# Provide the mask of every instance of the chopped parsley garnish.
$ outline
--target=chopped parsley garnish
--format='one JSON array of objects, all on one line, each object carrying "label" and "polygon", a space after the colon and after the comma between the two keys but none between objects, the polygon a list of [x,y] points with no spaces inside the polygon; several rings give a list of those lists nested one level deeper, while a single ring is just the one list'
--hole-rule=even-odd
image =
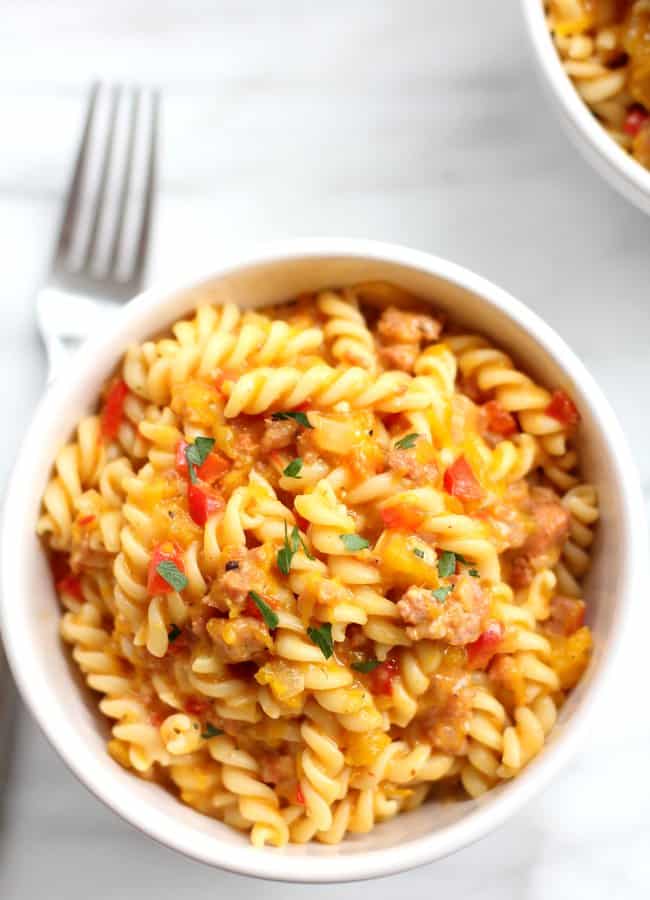
[{"label": "chopped parsley garnish", "polygon": [[283,574],[288,576],[290,569],[293,556],[296,551],[292,549],[292,545],[290,544],[286,520],[284,521],[284,544],[277,554],[277,563],[278,567]]},{"label": "chopped parsley garnish", "polygon": [[168,638],[169,642],[173,642],[180,636],[182,632],[180,628],[176,624],[172,624],[168,632]]},{"label": "chopped parsley garnish", "polygon": [[292,542],[296,536],[297,536],[304,553],[309,560],[313,560],[315,558],[308,549],[296,526],[295,525],[292,534]]},{"label": "chopped parsley garnish", "polygon": [[249,590],[249,597],[255,604],[270,632],[274,630],[278,627],[279,621],[278,615],[274,611],[255,590]]},{"label": "chopped parsley garnish", "polygon": [[156,567],[156,571],[164,580],[168,585],[176,591],[181,591],[186,588],[188,584],[188,580],[184,573],[180,571],[175,562],[168,560],[162,560]]},{"label": "chopped parsley garnish", "polygon": [[419,548],[414,548],[413,551],[414,555],[420,559],[424,559],[425,555],[425,551]]},{"label": "chopped parsley garnish", "polygon": [[453,585],[448,585],[450,586],[445,586],[432,590],[432,595],[438,602],[443,603],[445,602],[448,595],[453,589]]},{"label": "chopped parsley garnish", "polygon": [[469,564],[467,559],[460,554],[449,551],[443,551],[439,557],[437,566],[439,576],[442,578],[454,574],[456,570],[456,563]]},{"label": "chopped parsley garnish", "polygon": [[443,551],[438,560],[437,567],[439,576],[443,578],[455,573],[456,565],[456,554],[450,551]]},{"label": "chopped parsley garnish", "polygon": [[352,668],[362,673],[366,674],[371,672],[380,665],[379,660],[375,659],[368,659],[368,660],[357,662],[352,663]]},{"label": "chopped parsley garnish", "polygon": [[404,450],[407,449],[412,449],[420,435],[419,433],[410,433],[399,440],[394,444],[395,448]]},{"label": "chopped parsley garnish", "polygon": [[474,568],[469,568],[468,573],[471,577],[475,577],[476,578],[480,577],[480,571]]},{"label": "chopped parsley garnish", "polygon": [[367,548],[371,545],[368,540],[356,534],[342,534],[340,537],[345,549],[351,552],[359,551]]},{"label": "chopped parsley garnish", "polygon": [[193,443],[188,445],[185,449],[185,455],[188,465],[189,476],[191,483],[196,483],[196,467],[200,467],[205,461],[214,446],[215,442],[213,438],[202,436],[197,436]]},{"label": "chopped parsley garnish", "polygon": [[300,411],[294,412],[286,412],[276,412],[272,414],[271,418],[276,421],[292,420],[303,427],[311,430],[313,427],[309,421],[305,412]]},{"label": "chopped parsley garnish", "polygon": [[327,659],[331,657],[333,653],[332,627],[331,623],[324,623],[317,628],[313,627],[308,627],[307,632],[313,643],[319,647],[324,657]]},{"label": "chopped parsley garnish", "polygon": [[289,575],[292,560],[300,545],[308,559],[313,560],[314,558],[305,544],[296,525],[289,536],[287,524],[285,519],[284,526],[284,544],[277,554],[277,566],[284,575]]},{"label": "chopped parsley garnish", "polygon": [[201,734],[201,737],[207,740],[225,733],[220,729],[208,722],[205,726],[204,730]]},{"label": "chopped parsley garnish", "polygon": [[292,459],[283,471],[283,475],[293,478],[300,478],[300,472],[302,468],[303,464],[303,460],[299,457]]}]

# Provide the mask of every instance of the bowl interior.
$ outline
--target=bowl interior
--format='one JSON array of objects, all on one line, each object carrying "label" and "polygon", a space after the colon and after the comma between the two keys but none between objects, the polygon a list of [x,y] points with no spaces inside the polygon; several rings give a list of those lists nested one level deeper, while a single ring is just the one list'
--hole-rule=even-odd
[{"label": "bowl interior", "polygon": [[[382,259],[388,252],[364,244],[365,252],[289,253],[239,265],[186,291],[168,293],[150,292],[132,303],[110,333],[83,349],[69,372],[56,383],[39,409],[18,460],[8,496],[3,537],[3,631],[12,665],[23,694],[47,735],[71,767],[88,786],[127,819],[160,840],[199,859],[241,872],[298,881],[342,880],[384,874],[434,859],[476,838],[501,821],[544,782],[569,752],[573,732],[594,695],[616,628],[626,589],[626,562],[633,543],[621,468],[625,463],[612,440],[619,433],[604,400],[576,358],[536,316],[492,286],[447,263],[409,252],[408,262]],[[333,847],[319,844],[289,847],[281,851],[251,849],[245,837],[181,804],[172,795],[123,771],[104,751],[108,727],[96,713],[97,697],[82,689],[58,634],[59,610],[42,550],[34,534],[40,500],[57,447],[67,438],[80,417],[95,406],[99,388],[130,341],[140,341],[162,330],[201,301],[232,301],[244,307],[263,306],[311,289],[370,280],[391,280],[430,302],[456,321],[488,336],[513,355],[523,369],[547,385],[567,387],[583,414],[582,445],[585,477],[599,485],[602,521],[586,591],[596,650],[586,677],[564,707],[545,753],[515,781],[478,800],[441,805],[430,804]]]}]

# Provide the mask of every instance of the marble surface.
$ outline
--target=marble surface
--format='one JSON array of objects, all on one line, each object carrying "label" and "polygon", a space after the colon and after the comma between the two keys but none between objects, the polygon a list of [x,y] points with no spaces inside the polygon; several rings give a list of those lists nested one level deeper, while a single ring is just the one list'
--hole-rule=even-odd
[{"label": "marble surface", "polygon": [[[0,33],[0,394],[3,413],[0,476],[4,480],[45,378],[44,356],[35,332],[32,296],[47,259],[89,78],[95,76],[156,83],[164,89],[163,168],[150,273],[157,281],[207,268],[245,242],[290,235],[343,234],[402,242],[452,258],[495,280],[541,313],[577,350],[612,400],[629,435],[647,489],[650,485],[649,425],[646,398],[650,382],[650,221],[616,195],[581,161],[558,128],[535,80],[516,0],[335,0],[319,5],[292,0],[166,0],[60,1],[3,0]],[[648,625],[647,588],[640,584],[637,619],[628,636],[628,652],[610,686],[585,750],[543,795],[496,833],[444,862],[375,883],[370,889],[379,900],[401,893],[417,900],[438,891],[464,900],[646,898],[650,879],[649,721],[640,666]],[[304,900],[305,896],[349,900],[364,888],[270,885],[208,869],[163,849],[117,819],[72,778],[23,710],[18,710],[7,783],[0,795],[0,896],[5,900],[27,900],[42,896],[104,900],[226,897]]]}]

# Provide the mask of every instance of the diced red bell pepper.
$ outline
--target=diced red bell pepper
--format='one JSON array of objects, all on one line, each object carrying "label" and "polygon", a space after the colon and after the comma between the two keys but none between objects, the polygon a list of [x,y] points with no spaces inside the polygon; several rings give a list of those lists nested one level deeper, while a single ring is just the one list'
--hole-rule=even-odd
[{"label": "diced red bell pepper", "polygon": [[[218,453],[212,451],[206,458],[201,466],[195,467],[196,474],[199,479],[210,484],[227,471],[230,467],[230,461]],[[177,445],[175,460],[175,468],[179,475],[186,477],[190,474],[186,456],[186,449],[191,445],[182,438]]]},{"label": "diced red bell pepper", "polygon": [[304,806],[306,801],[301,787],[300,783],[298,783],[296,790],[295,798],[297,803]]},{"label": "diced red bell pepper", "polygon": [[500,435],[504,437],[510,436],[518,431],[517,421],[514,416],[500,405],[497,401],[492,400],[485,403],[482,407],[486,417],[487,430],[493,434]]},{"label": "diced red bell pepper", "polygon": [[57,591],[61,594],[67,594],[73,596],[81,602],[84,601],[80,578],[72,574],[70,574],[56,582]]},{"label": "diced red bell pepper", "polygon": [[551,400],[546,409],[546,414],[556,419],[564,425],[571,427],[577,425],[580,420],[580,415],[578,409],[565,391],[560,389],[553,392]]},{"label": "diced red bell pepper", "polygon": [[147,587],[147,592],[152,595],[167,593],[173,590],[166,580],[157,572],[157,568],[160,563],[164,561],[173,562],[178,570],[184,574],[184,566],[179,548],[169,541],[161,544],[154,548],[150,561],[148,570]]},{"label": "diced red bell pepper", "polygon": [[128,387],[124,381],[121,379],[114,382],[106,397],[102,411],[100,423],[101,433],[106,440],[113,440],[116,436],[123,419],[125,402],[129,391]]},{"label": "diced red bell pepper", "polygon": [[[261,621],[263,620],[262,614],[252,597],[248,596],[245,604],[243,610],[244,615],[256,618]],[[261,599],[270,607],[275,610],[279,609],[279,604],[275,599],[265,596]]]},{"label": "diced red bell pepper", "polygon": [[78,519],[78,525],[82,527],[86,527],[94,522],[96,517],[93,515],[88,515]]},{"label": "diced red bell pepper", "polygon": [[467,654],[467,664],[470,669],[485,669],[496,652],[504,634],[505,629],[501,623],[497,622],[491,622],[486,629],[476,640],[465,647]]},{"label": "diced red bell pepper", "polygon": [[203,464],[197,469],[197,474],[200,479],[205,482],[211,483],[224,474],[230,469],[231,465],[230,461],[220,454],[213,452],[208,455]]},{"label": "diced red bell pepper", "polygon": [[636,137],[645,122],[650,119],[650,113],[640,106],[634,106],[628,111],[623,124],[623,131],[632,137]]},{"label": "diced red bell pepper", "polygon": [[481,498],[482,494],[482,490],[469,464],[466,460],[464,456],[459,456],[445,472],[443,479],[443,484],[445,491],[461,500],[477,500]]},{"label": "diced red bell pepper", "polygon": [[422,524],[425,518],[425,513],[417,507],[407,504],[386,507],[381,510],[381,517],[386,528],[412,532],[417,530]]},{"label": "diced red bell pepper", "polygon": [[371,675],[371,689],[373,694],[388,695],[392,695],[392,683],[399,673],[399,665],[398,660],[394,657],[389,657],[374,669]]},{"label": "diced red bell pepper", "polygon": [[220,512],[225,507],[225,502],[222,496],[213,488],[206,484],[197,482],[188,486],[188,503],[190,515],[194,522],[200,526],[205,526],[209,518],[216,513]]}]

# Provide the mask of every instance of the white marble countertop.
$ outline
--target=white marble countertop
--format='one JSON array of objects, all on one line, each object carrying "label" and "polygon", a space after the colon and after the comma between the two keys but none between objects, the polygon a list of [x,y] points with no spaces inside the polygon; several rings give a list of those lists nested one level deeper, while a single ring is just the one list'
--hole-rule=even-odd
[{"label": "white marble countertop", "polygon": [[[86,84],[94,76],[157,82],[165,90],[162,180],[151,269],[155,281],[203,270],[246,241],[291,235],[342,234],[402,242],[447,256],[488,276],[536,309],[574,346],[608,393],[629,435],[646,487],[650,486],[649,426],[646,397],[650,383],[650,221],[611,191],[575,154],[548,109],[535,80],[516,0],[333,0],[320,6],[295,0],[165,0],[114,0],[110,4],[92,0],[3,0],[0,30],[0,386],[4,437],[0,451],[0,478],[4,479],[44,380],[44,357],[34,329],[32,294],[46,260],[78,128]],[[581,756],[547,791],[507,825],[480,843],[440,863],[375,883],[370,889],[378,900],[400,893],[414,900],[440,893],[467,900],[626,899],[648,897],[650,874],[649,718],[640,665],[648,623],[646,588],[640,585],[638,619],[628,638],[628,653],[601,707],[601,716]],[[0,898],[26,900],[38,897],[108,900],[227,897],[306,898],[355,898],[363,888],[266,885],[194,864],[158,846],[119,820],[75,782],[21,709],[7,784],[0,796]]]}]

